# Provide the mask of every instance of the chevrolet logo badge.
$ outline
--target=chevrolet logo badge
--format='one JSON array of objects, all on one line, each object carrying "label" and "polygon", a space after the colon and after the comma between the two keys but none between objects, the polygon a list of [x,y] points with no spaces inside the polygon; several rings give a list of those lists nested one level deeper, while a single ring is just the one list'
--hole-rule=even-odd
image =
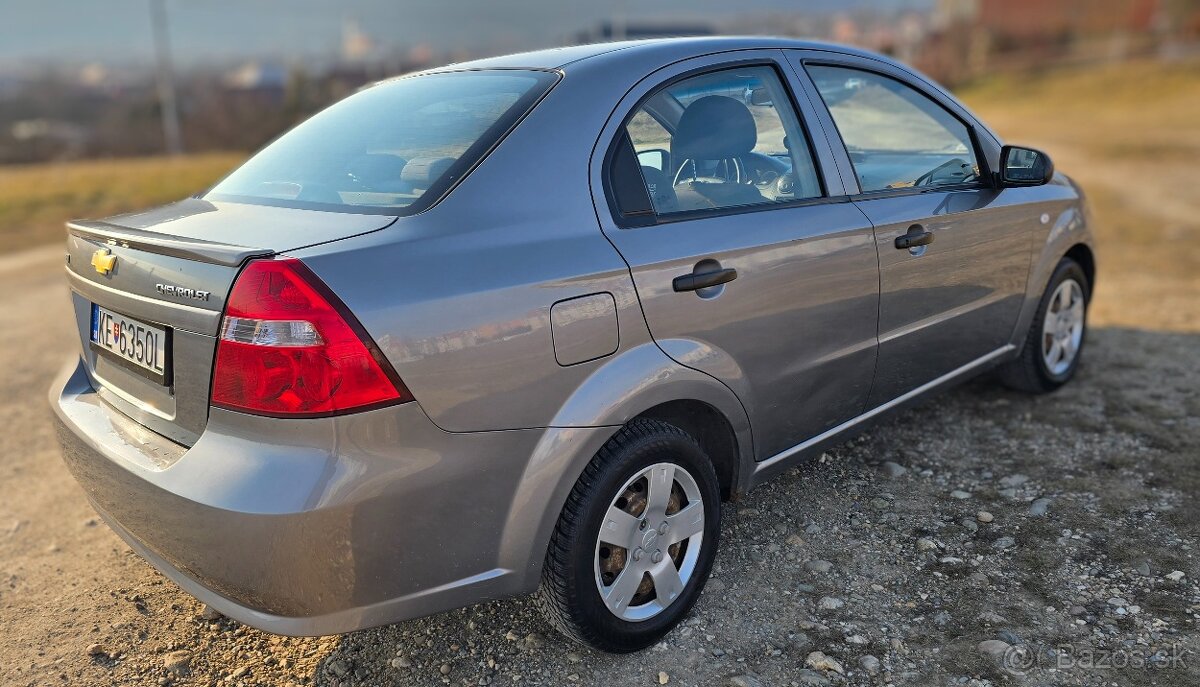
[{"label": "chevrolet logo badge", "polygon": [[106,275],[110,273],[116,265],[117,261],[117,256],[113,254],[109,248],[101,248],[94,253],[92,257],[91,264],[99,274]]}]

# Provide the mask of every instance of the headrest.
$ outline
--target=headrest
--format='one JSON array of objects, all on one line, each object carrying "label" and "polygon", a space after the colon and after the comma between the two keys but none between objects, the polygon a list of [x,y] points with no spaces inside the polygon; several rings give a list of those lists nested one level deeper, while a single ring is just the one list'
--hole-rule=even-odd
[{"label": "headrest", "polygon": [[679,163],[686,159],[699,160],[720,160],[738,157],[751,152],[757,143],[757,130],[753,116],[743,103],[733,98],[715,95],[702,97],[689,105],[681,117],[671,144],[672,158]]},{"label": "headrest", "polygon": [[454,164],[455,159],[450,157],[434,158],[417,158],[410,160],[403,170],[401,179],[418,189],[427,189]]},{"label": "headrest", "polygon": [[390,188],[401,184],[403,171],[407,163],[405,159],[394,155],[373,153],[359,156],[348,165],[348,171],[368,187],[379,189]]}]

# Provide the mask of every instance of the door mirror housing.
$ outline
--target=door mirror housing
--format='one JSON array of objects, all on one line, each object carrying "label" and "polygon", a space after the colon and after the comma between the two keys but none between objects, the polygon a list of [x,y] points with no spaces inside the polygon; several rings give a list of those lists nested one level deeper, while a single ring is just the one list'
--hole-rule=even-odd
[{"label": "door mirror housing", "polygon": [[664,172],[668,171],[669,150],[661,149],[649,149],[638,152],[637,157],[639,165],[646,167],[650,167]]},{"label": "door mirror housing", "polygon": [[772,97],[770,91],[765,87],[759,87],[751,90],[749,100],[749,104],[756,106],[769,106],[773,105]]},{"label": "door mirror housing", "polygon": [[1040,186],[1048,183],[1052,180],[1054,173],[1054,164],[1047,154],[1036,149],[1005,145],[1001,152],[1001,166],[1000,179],[1002,187],[1017,187]]}]

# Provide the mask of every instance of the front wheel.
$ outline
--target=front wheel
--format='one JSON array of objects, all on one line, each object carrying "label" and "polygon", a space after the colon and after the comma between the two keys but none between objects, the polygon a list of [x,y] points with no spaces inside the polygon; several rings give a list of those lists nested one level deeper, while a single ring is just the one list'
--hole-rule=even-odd
[{"label": "front wheel", "polygon": [[1012,388],[1032,393],[1046,393],[1057,389],[1073,377],[1080,361],[1086,333],[1086,316],[1091,287],[1080,264],[1069,258],[1063,258],[1056,268],[1040,301],[1020,356],[999,369],[1001,381]]},{"label": "front wheel", "polygon": [[568,637],[603,651],[625,653],[651,646],[683,619],[699,596],[711,570],[719,535],[720,490],[712,464],[696,440],[679,428],[661,421],[638,419],[623,427],[593,458],[571,492],[557,524],[546,558],[537,601],[550,622]]}]

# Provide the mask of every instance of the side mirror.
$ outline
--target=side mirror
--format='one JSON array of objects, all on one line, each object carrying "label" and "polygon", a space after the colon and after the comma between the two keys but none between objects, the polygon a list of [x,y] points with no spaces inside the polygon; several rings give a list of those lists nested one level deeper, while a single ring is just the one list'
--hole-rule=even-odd
[{"label": "side mirror", "polygon": [[770,91],[765,87],[758,87],[752,89],[750,93],[750,104],[756,106],[771,106],[773,103]]},{"label": "side mirror", "polygon": [[1006,187],[1017,187],[1040,186],[1048,183],[1052,180],[1054,173],[1054,164],[1047,154],[1035,149],[1006,145],[1001,150],[1001,170],[1000,174],[1001,186]]},{"label": "side mirror", "polygon": [[666,171],[668,166],[669,152],[664,149],[648,149],[642,151],[637,154],[639,165],[656,169],[660,171]]}]

